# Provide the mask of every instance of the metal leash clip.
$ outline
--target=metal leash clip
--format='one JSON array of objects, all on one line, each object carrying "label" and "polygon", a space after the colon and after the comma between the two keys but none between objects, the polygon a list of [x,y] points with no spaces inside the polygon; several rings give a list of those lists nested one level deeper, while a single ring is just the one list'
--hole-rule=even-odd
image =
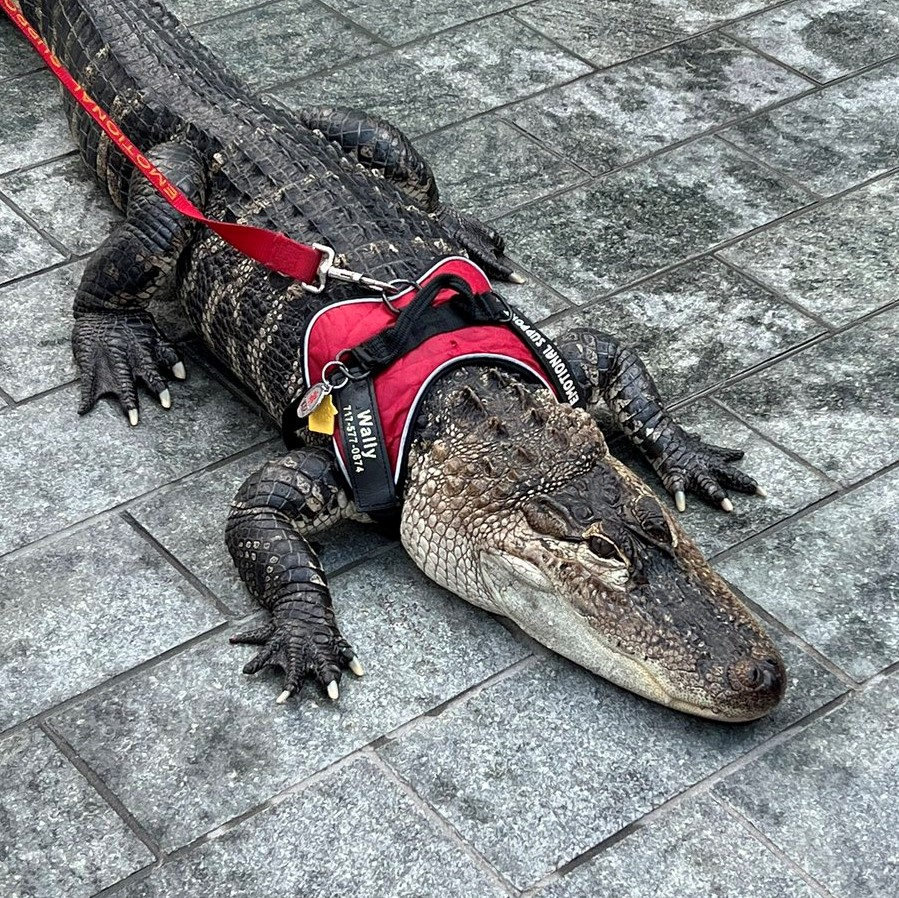
[{"label": "metal leash clip", "polygon": [[313,294],[320,294],[325,289],[328,278],[347,283],[353,283],[380,291],[386,295],[397,292],[397,288],[392,283],[381,281],[358,272],[334,266],[335,252],[333,248],[320,244],[312,244],[313,248],[321,253],[322,257],[317,270],[315,283],[303,283],[303,287],[306,292]]}]

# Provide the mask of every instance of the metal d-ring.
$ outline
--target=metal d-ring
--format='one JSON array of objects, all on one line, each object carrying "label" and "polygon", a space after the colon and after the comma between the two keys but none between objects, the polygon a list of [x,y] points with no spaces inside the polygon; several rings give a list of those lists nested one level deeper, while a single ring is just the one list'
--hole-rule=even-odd
[{"label": "metal d-ring", "polygon": [[334,362],[341,367],[342,372],[349,380],[360,381],[366,379],[371,372],[367,369],[360,369],[358,373],[352,372],[346,362],[340,357],[351,354],[353,349],[345,348],[336,353]]},{"label": "metal d-ring", "polygon": [[493,295],[498,299],[504,311],[504,317],[497,319],[497,323],[501,324],[510,322],[513,317],[512,309],[505,297],[493,290]]},{"label": "metal d-ring", "polygon": [[[342,389],[353,379],[348,369],[345,364],[337,359],[329,360],[322,368],[321,375],[322,380],[327,382],[333,390],[338,390]],[[338,374],[343,376],[343,381],[338,383],[332,380],[329,371],[332,367],[336,369]]]},{"label": "metal d-ring", "polygon": [[[398,292],[402,292],[403,289],[410,288],[414,290],[420,289],[418,282],[405,279],[393,279],[388,284]],[[382,291],[382,301],[391,313],[397,316],[401,313],[402,309],[398,308],[393,304],[385,291]]]}]

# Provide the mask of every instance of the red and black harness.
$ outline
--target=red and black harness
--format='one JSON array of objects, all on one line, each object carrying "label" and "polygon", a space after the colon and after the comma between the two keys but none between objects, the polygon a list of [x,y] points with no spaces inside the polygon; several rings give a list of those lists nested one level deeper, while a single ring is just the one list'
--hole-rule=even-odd
[{"label": "red and black harness", "polygon": [[583,407],[585,401],[572,370],[553,342],[495,292],[479,267],[465,258],[451,257],[441,260],[413,284],[388,298],[378,296],[334,302],[321,310],[309,321],[304,340],[305,380],[311,387],[289,404],[281,423],[287,445],[301,445],[306,430],[301,419],[321,415],[323,402],[335,417],[325,414],[327,426],[311,428],[332,434],[335,453],[359,511],[377,515],[397,510],[413,421],[430,384],[436,377],[464,364],[487,364],[512,370],[550,389],[560,401]]}]

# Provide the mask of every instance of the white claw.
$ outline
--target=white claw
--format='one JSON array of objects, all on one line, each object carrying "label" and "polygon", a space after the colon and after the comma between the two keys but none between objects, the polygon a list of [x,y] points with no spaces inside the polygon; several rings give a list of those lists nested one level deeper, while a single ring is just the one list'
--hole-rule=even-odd
[{"label": "white claw", "polygon": [[171,408],[172,402],[170,392],[166,387],[159,395],[159,400],[163,408],[167,409]]},{"label": "white claw", "polygon": [[686,508],[686,500],[684,491],[679,490],[676,491],[674,496],[675,502],[676,507],[679,512],[684,512]]},{"label": "white claw", "polygon": [[336,701],[339,697],[339,689],[338,685],[336,681],[331,681],[328,685],[327,689],[327,693],[329,697],[332,701]]},{"label": "white claw", "polygon": [[349,663],[349,668],[355,675],[360,677],[364,675],[365,671],[364,667],[357,657],[353,657]]},{"label": "white claw", "polygon": [[128,414],[129,422],[131,426],[137,426],[139,422],[139,415],[137,409],[129,409]]},{"label": "white claw", "polygon": [[513,271],[508,278],[509,282],[518,285],[526,283],[526,279],[521,275]]},{"label": "white claw", "polygon": [[285,690],[276,698],[276,703],[281,704],[285,704],[291,695],[292,694],[291,690]]},{"label": "white claw", "polygon": [[179,361],[174,364],[172,368],[172,372],[173,376],[177,379],[182,380],[186,379],[186,370],[183,362]]},{"label": "white claw", "polygon": [[724,511],[729,513],[733,511],[733,504],[729,498],[724,498],[721,502],[721,507]]},{"label": "white claw", "polygon": [[762,498],[766,498],[768,494],[762,487],[758,486],[756,488],[756,495]]}]

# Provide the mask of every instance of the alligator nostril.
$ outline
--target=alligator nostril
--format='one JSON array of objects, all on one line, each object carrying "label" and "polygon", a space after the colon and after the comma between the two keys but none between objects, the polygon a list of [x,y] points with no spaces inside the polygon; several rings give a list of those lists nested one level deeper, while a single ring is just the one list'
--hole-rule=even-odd
[{"label": "alligator nostril", "polygon": [[785,678],[782,663],[778,660],[768,658],[754,661],[749,670],[747,679],[750,687],[758,691],[779,693],[783,687]]}]

